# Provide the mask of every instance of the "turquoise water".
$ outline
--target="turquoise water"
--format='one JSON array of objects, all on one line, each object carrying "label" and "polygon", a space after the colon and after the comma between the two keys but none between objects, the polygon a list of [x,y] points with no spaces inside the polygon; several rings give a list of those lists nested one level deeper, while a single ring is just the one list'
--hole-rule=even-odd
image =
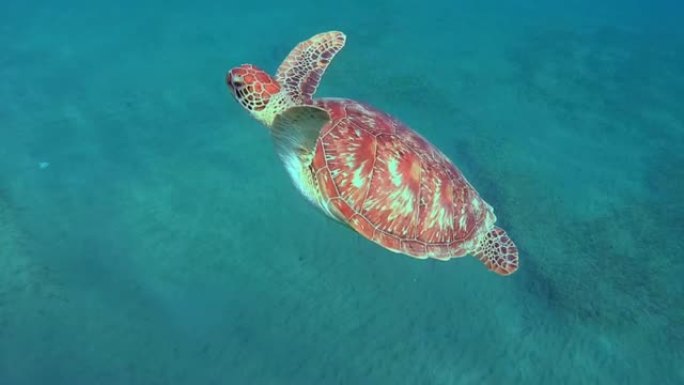
[{"label": "turquoise water", "polygon": [[[676,1],[568,2],[497,1],[415,2],[408,1],[280,2],[60,2],[7,0],[0,7],[0,385],[59,384],[684,384],[684,206],[684,8]],[[267,133],[232,100],[223,81],[227,69],[248,61],[272,72],[295,43],[331,28],[347,33],[347,45],[325,75],[318,95],[350,97],[370,103],[400,118],[445,151],[489,203],[521,250],[521,269],[509,278],[493,275],[472,257],[447,262],[416,260],[387,252],[321,215],[298,194],[280,164]]]}]

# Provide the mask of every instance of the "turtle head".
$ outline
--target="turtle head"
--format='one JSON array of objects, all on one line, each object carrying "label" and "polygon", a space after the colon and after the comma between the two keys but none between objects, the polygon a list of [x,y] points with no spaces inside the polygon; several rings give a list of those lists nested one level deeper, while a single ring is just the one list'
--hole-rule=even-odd
[{"label": "turtle head", "polygon": [[269,102],[277,96],[280,95],[281,87],[275,79],[262,70],[250,64],[244,64],[230,70],[226,77],[226,83],[232,94],[239,103],[255,118],[268,126],[272,122],[276,112],[272,105],[277,103],[272,103],[269,109]]}]

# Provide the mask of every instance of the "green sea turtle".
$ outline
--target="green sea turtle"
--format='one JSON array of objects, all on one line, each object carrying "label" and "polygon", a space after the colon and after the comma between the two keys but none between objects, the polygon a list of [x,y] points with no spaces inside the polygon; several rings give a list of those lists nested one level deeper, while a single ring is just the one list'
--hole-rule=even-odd
[{"label": "green sea turtle", "polygon": [[274,139],[277,151],[295,185],[304,196],[327,215],[347,225],[368,239],[390,250],[420,259],[431,258],[445,260],[470,254],[482,261],[488,269],[502,275],[509,275],[518,269],[518,250],[504,230],[495,226],[496,218],[490,205],[485,202],[462,174],[444,154],[420,135],[393,117],[366,104],[352,100],[336,98],[312,99],[322,75],[334,57],[344,46],[347,37],[342,32],[332,31],[316,35],[296,46],[279,67],[275,77],[248,63],[230,70],[225,80],[235,99],[257,120],[266,126]]}]

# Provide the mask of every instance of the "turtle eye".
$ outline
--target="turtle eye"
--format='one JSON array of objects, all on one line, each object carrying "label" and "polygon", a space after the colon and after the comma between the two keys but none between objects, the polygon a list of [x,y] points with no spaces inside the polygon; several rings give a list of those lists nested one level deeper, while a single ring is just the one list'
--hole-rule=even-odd
[{"label": "turtle eye", "polygon": [[241,77],[237,75],[231,74],[230,74],[228,78],[228,84],[234,89],[242,87],[244,84]]}]

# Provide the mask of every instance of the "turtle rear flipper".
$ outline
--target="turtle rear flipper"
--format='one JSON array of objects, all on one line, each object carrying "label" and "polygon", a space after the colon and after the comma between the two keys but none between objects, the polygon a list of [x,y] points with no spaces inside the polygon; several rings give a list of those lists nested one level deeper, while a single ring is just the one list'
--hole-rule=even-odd
[{"label": "turtle rear flipper", "polygon": [[345,33],[337,31],[331,31],[318,34],[305,41],[298,44],[289,54],[277,70],[276,77],[278,83],[282,85],[289,96],[297,104],[310,104],[323,74],[334,57],[344,46],[346,39]]},{"label": "turtle rear flipper", "polygon": [[500,275],[509,275],[516,271],[519,265],[518,258],[518,251],[515,245],[504,230],[498,227],[495,227],[485,235],[481,240],[476,250],[473,255],[485,264],[488,269]]}]

